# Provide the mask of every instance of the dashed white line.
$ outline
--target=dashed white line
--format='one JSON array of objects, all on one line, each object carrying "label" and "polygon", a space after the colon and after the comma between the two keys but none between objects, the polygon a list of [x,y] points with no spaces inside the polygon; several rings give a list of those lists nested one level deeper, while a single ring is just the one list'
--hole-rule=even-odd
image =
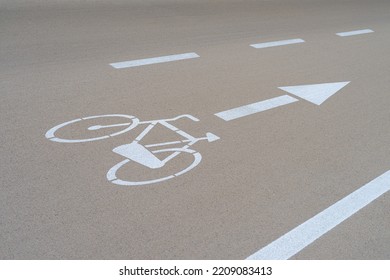
[{"label": "dashed white line", "polygon": [[298,101],[298,99],[292,97],[287,95],[283,95],[278,97],[246,105],[235,108],[217,113],[215,115],[220,118],[226,121],[232,120],[253,114],[285,105]]},{"label": "dashed white line", "polygon": [[341,37],[351,36],[365,34],[374,32],[373,30],[369,29],[362,29],[364,30],[359,30],[344,32],[337,33],[335,34]]},{"label": "dashed white line", "polygon": [[307,246],[351,216],[385,193],[390,190],[390,170],[380,176],[365,185],[305,222],[279,238],[257,252],[247,258],[251,260],[286,260],[298,253]]},{"label": "dashed white line", "polygon": [[162,63],[176,61],[190,59],[197,58],[201,57],[198,54],[194,53],[183,53],[185,54],[180,54],[164,56],[158,57],[126,61],[113,63],[109,64],[114,68],[119,69],[125,68],[142,66],[146,65]]},{"label": "dashed white line", "polygon": [[266,48],[280,46],[287,45],[291,44],[304,43],[305,41],[301,39],[288,39],[290,40],[286,40],[269,42],[254,44],[250,45],[251,47],[259,49],[262,48]]}]

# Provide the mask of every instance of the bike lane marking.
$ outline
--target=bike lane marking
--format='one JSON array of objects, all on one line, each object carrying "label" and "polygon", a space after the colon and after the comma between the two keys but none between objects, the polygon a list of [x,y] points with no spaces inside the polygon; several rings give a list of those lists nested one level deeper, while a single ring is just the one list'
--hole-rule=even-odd
[{"label": "bike lane marking", "polygon": [[[110,114],[108,115],[100,115],[92,116],[81,118],[76,119],[62,123],[50,129],[46,132],[45,137],[49,140],[54,142],[65,143],[75,143],[88,142],[106,139],[112,137],[125,133],[129,131],[139,124],[139,119],[133,116],[126,115],[120,114]],[[105,126],[97,125],[89,127],[88,130],[96,130],[107,127],[126,126],[128,127],[118,132],[103,136],[99,137],[84,139],[65,139],[59,138],[55,136],[56,131],[70,124],[76,123],[85,120],[104,118],[105,117],[122,117],[131,120],[133,122]]]},{"label": "bike lane marking", "polygon": [[296,86],[278,87],[282,90],[299,97],[316,105],[320,105],[337,92],[350,83],[350,80],[345,82],[325,83],[320,84],[304,85]]},{"label": "bike lane marking", "polygon": [[285,260],[290,258],[299,252],[332,229],[372,202],[376,199],[390,190],[390,170],[389,170],[373,180],[313,217],[282,236],[247,258],[249,260]]},{"label": "bike lane marking", "polygon": [[[343,82],[328,83],[304,85],[283,87],[278,88],[296,96],[317,105],[320,105],[337,92],[351,82],[347,81]],[[238,107],[224,111],[214,114],[218,117],[226,121],[230,121],[239,118],[257,113],[278,107],[299,101],[299,100],[295,98],[288,95],[281,96],[258,102]]]},{"label": "bike lane marking", "polygon": [[344,32],[337,33],[335,34],[341,37],[344,37],[358,35],[370,33],[373,33],[374,31],[370,29],[361,29],[363,30],[359,30]]},{"label": "bike lane marking", "polygon": [[218,117],[226,121],[228,121],[257,113],[271,109],[299,101],[298,99],[292,97],[287,95],[277,97],[273,98],[267,100],[254,103],[223,111],[215,114]]},{"label": "bike lane marking", "polygon": [[296,39],[293,39],[277,41],[268,42],[255,44],[251,44],[250,46],[257,49],[264,48],[265,48],[280,46],[288,45],[293,44],[302,43],[306,42],[302,39],[298,39],[300,38]]},{"label": "bike lane marking", "polygon": [[188,53],[172,55],[158,57],[141,59],[113,63],[109,64],[114,68],[119,69],[142,66],[161,63],[170,62],[189,59],[197,58],[201,57],[199,55],[193,52],[192,53]]}]

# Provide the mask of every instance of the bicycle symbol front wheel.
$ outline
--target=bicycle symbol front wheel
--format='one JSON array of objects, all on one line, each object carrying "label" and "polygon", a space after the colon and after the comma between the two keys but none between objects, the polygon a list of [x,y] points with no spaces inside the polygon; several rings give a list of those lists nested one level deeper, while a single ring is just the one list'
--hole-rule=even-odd
[{"label": "bicycle symbol front wheel", "polygon": [[202,157],[200,153],[190,149],[176,148],[169,149],[165,149],[156,151],[153,153],[173,152],[177,152],[181,153],[183,152],[191,154],[194,158],[192,162],[189,166],[177,173],[164,177],[156,179],[147,180],[141,181],[128,181],[117,178],[116,172],[123,166],[131,161],[130,159],[126,159],[120,162],[111,168],[108,172],[106,176],[108,180],[112,183],[117,185],[128,186],[138,186],[143,185],[152,184],[168,180],[179,176],[189,171],[197,166],[201,161]]},{"label": "bicycle symbol front wheel", "polygon": [[[128,132],[139,124],[139,119],[133,116],[128,115],[116,114],[111,114],[109,115],[103,115],[91,116],[72,120],[58,125],[52,128],[46,132],[45,137],[50,140],[55,142],[66,143],[77,143],[94,141],[101,140]],[[101,136],[89,138],[81,139],[67,139],[54,136],[58,131],[65,127],[70,126],[77,123],[93,119],[98,119],[100,118],[124,118],[126,121],[126,123],[109,125],[104,126],[98,125],[88,128],[90,130],[100,130],[104,131],[104,128],[113,127],[118,127],[125,126],[120,131],[109,134],[105,133]]]}]

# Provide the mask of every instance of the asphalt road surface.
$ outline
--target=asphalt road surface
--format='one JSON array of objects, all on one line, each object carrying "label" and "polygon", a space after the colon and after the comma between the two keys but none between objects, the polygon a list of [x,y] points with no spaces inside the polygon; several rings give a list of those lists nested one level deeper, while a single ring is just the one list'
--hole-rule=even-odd
[{"label": "asphalt road surface", "polygon": [[55,0],[0,0],[0,120],[1,124],[0,251],[0,259],[244,259],[248,258],[313,259],[390,259],[390,20],[390,1],[386,0],[129,0]]}]

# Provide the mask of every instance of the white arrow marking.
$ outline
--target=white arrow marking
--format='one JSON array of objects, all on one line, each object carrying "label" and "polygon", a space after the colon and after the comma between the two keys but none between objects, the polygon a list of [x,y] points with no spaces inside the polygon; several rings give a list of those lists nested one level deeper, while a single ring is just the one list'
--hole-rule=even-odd
[{"label": "white arrow marking", "polygon": [[217,113],[215,115],[220,118],[226,121],[234,120],[235,119],[250,115],[267,110],[299,101],[297,99],[287,95],[283,95],[278,97],[258,102],[242,106],[228,110]]},{"label": "white arrow marking", "polygon": [[[317,105],[320,105],[330,97],[349,83],[351,83],[349,81],[345,82],[328,83],[307,85],[283,87],[278,88],[285,91],[308,101]],[[257,113],[278,107],[299,101],[292,97],[287,95],[283,95],[278,97],[242,106],[217,113],[215,115],[220,118],[226,121],[232,120]]]},{"label": "white arrow marking", "polygon": [[320,105],[330,97],[341,89],[351,81],[345,81],[347,82],[326,83],[320,84],[304,85],[296,86],[280,87],[278,88],[294,95],[306,100],[317,105]]},{"label": "white arrow marking", "polygon": [[383,174],[347,196],[292,230],[271,243],[262,249],[247,258],[253,260],[284,260],[288,259],[296,254],[323,235],[344,221],[376,199],[390,190],[390,170]]}]

